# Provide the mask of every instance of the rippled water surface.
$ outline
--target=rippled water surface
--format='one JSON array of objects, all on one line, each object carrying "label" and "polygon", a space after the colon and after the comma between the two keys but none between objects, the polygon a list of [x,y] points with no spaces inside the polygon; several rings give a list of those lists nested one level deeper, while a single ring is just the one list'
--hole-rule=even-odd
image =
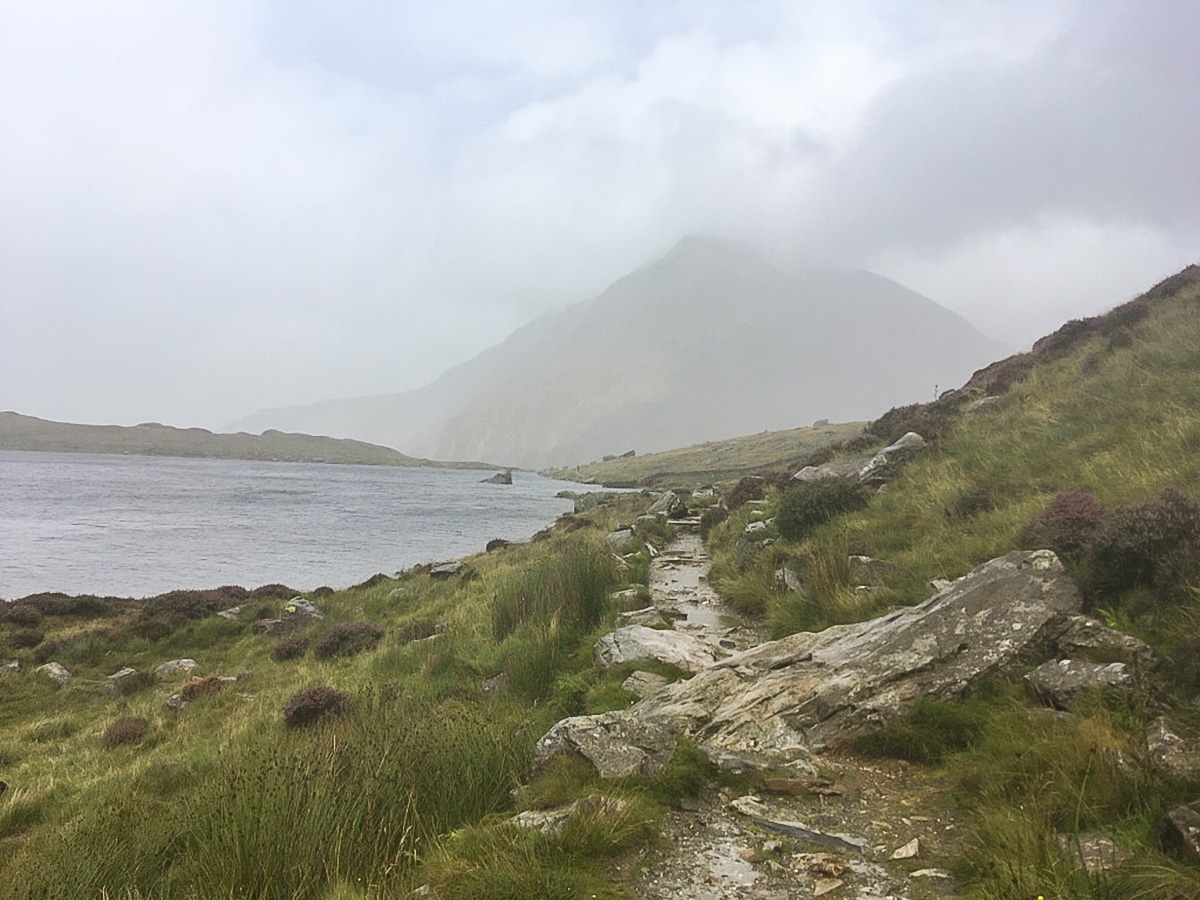
[{"label": "rippled water surface", "polygon": [[56,453],[0,452],[0,597],[10,599],[41,591],[144,597],[177,588],[208,588],[230,583],[250,587],[279,581],[297,589],[350,586],[377,572],[389,573],[422,562],[453,558],[480,551],[489,539],[525,540],[572,506],[553,495],[569,485],[518,472],[511,487],[479,482],[492,473],[479,471]]}]

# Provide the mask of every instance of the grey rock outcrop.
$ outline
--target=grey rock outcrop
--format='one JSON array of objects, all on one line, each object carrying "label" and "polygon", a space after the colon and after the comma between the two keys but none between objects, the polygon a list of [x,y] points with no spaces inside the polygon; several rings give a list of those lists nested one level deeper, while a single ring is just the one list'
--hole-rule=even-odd
[{"label": "grey rock outcrop", "polygon": [[1167,774],[1177,778],[1195,778],[1200,772],[1200,745],[1187,741],[1175,732],[1166,718],[1160,717],[1153,722],[1148,729],[1146,739],[1148,756],[1153,765]]},{"label": "grey rock outcrop", "polygon": [[656,516],[663,516],[671,518],[681,514],[686,514],[687,509],[682,499],[673,491],[667,490],[649,507],[648,514]]},{"label": "grey rock outcrop", "polygon": [[12,660],[0,666],[0,676],[17,675],[20,671],[20,664],[19,660]]},{"label": "grey rock outcrop", "polygon": [[636,539],[633,529],[628,527],[618,529],[610,533],[606,537],[606,542],[611,549],[618,552],[633,543]]},{"label": "grey rock outcrop", "polygon": [[548,810],[530,810],[519,813],[506,821],[511,826],[533,829],[545,837],[557,837],[561,834],[570,820],[578,816],[609,817],[623,815],[629,808],[629,804],[622,799],[595,795],[588,795],[577,800],[566,806]]},{"label": "grey rock outcrop", "polygon": [[513,479],[511,470],[503,472],[498,472],[487,478],[482,479],[480,483],[485,483],[501,485],[513,485]]},{"label": "grey rock outcrop", "polygon": [[714,651],[712,646],[697,638],[681,632],[655,629],[640,625],[631,625],[619,629],[601,638],[594,646],[593,653],[596,664],[602,670],[624,663],[654,661],[665,663],[690,672],[697,672],[712,665],[714,661]]},{"label": "grey rock outcrop", "polygon": [[666,678],[655,673],[642,671],[635,671],[628,676],[622,684],[622,688],[640,698],[644,698],[658,691],[669,683]]},{"label": "grey rock outcrop", "polygon": [[1102,876],[1110,874],[1133,860],[1133,854],[1117,844],[1111,839],[1103,835],[1092,833],[1065,833],[1056,835],[1056,842],[1059,852],[1091,876]]},{"label": "grey rock outcrop", "polygon": [[887,479],[896,466],[908,460],[926,445],[925,439],[915,432],[908,432],[898,440],[877,452],[865,466],[860,469],[857,476],[860,483],[867,484],[877,484]]},{"label": "grey rock outcrop", "polygon": [[1161,821],[1158,828],[1160,841],[1164,849],[1193,863],[1200,863],[1200,800],[1173,808]]},{"label": "grey rock outcrop", "polygon": [[155,675],[162,677],[168,675],[189,672],[198,667],[198,663],[194,659],[186,658],[172,660],[161,664],[155,669]]},{"label": "grey rock outcrop", "polygon": [[657,607],[652,606],[641,609],[622,612],[617,615],[616,622],[619,627],[638,625],[648,627],[661,627],[667,624]]},{"label": "grey rock outcrop", "polygon": [[1087,656],[1089,652],[1100,651],[1111,656],[1116,655],[1125,663],[1151,669],[1158,664],[1158,657],[1149,645],[1135,637],[1107,627],[1097,620],[1087,616],[1080,615],[1069,617],[1065,631],[1057,638],[1056,643],[1061,652],[1070,657]]},{"label": "grey rock outcrop", "polygon": [[434,580],[446,580],[456,575],[462,574],[467,568],[466,564],[460,560],[453,560],[434,564],[430,570],[429,577]]},{"label": "grey rock outcrop", "polygon": [[1047,661],[1025,676],[1027,682],[1044,702],[1058,709],[1069,710],[1079,695],[1086,690],[1109,689],[1132,689],[1135,685],[1134,677],[1127,671],[1124,663],[1101,664],[1069,659]]},{"label": "grey rock outcrop", "polygon": [[[538,759],[543,762],[553,752],[578,752],[606,771],[652,769],[676,735],[688,735],[713,758],[759,759],[814,773],[813,752],[875,730],[924,699],[949,700],[963,695],[981,680],[1021,670],[1029,656],[1047,657],[1069,616],[1079,613],[1080,595],[1055,555],[1045,550],[1011,553],[982,565],[929,600],[867,622],[833,627],[819,633],[800,633],[741,652],[699,671],[691,680],[668,685],[627,710],[561,721],[539,742]],[[653,738],[646,746],[639,743],[645,733]]]},{"label": "grey rock outcrop", "polygon": [[44,676],[59,684],[65,684],[73,678],[72,673],[59,663],[52,661],[38,667],[35,671]]}]

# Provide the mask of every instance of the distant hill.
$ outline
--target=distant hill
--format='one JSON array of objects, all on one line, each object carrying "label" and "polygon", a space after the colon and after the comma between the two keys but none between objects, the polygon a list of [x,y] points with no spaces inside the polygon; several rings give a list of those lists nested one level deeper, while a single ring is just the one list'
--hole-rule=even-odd
[{"label": "distant hill", "polygon": [[703,484],[733,480],[749,474],[785,470],[793,471],[822,449],[842,444],[863,434],[864,423],[826,423],[780,431],[769,431],[643,455],[621,456],[570,467],[547,470],[545,474],[558,478],[596,484],[694,488]]},{"label": "distant hill", "polygon": [[407,456],[391,448],[355,440],[286,433],[269,430],[259,436],[244,433],[218,434],[199,428],[180,429],[155,423],[148,423],[130,427],[83,425],[54,422],[10,412],[0,412],[0,450],[44,451],[289,461],[402,466],[489,467],[483,464],[436,463]]},{"label": "distant hill", "polygon": [[744,247],[688,237],[664,257],[619,280],[596,298],[539,319],[418,391],[261,412],[231,426],[252,432],[271,427],[352,436],[436,458],[488,458],[529,467],[570,465],[633,449],[640,453],[688,445],[730,435],[789,428],[818,419],[842,421],[869,419],[892,406],[933,397],[936,387],[961,383],[973,370],[1007,354],[1009,349],[977,332],[966,320],[892,281],[861,270],[814,270],[792,275],[770,265]]}]

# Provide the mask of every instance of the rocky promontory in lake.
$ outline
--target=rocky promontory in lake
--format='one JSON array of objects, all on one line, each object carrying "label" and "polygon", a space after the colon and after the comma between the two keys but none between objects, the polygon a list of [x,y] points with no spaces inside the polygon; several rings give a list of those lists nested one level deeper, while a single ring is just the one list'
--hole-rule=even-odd
[{"label": "rocky promontory in lake", "polygon": [[345,591],[221,588],[135,602],[40,594],[5,605],[0,622],[5,725],[0,742],[0,874],[11,896],[234,896],[328,900],[351,897],[856,898],[1193,898],[1200,895],[1200,636],[1200,469],[1200,268],[1192,267],[1103,317],[1069,323],[1024,354],[996,362],[932,402],[901,407],[791,457],[772,448],[761,469],[731,478],[612,469],[612,479],[669,487],[573,496],[576,509],[526,543],[495,541],[477,556],[376,575]]}]

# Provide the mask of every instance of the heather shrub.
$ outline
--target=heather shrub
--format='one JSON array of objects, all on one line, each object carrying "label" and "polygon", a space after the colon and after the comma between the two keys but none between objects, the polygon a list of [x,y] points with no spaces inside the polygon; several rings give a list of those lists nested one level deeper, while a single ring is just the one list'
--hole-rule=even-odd
[{"label": "heather shrub", "polygon": [[21,601],[3,605],[3,619],[19,626],[33,627],[39,625],[42,619],[42,614],[35,604]]},{"label": "heather shrub", "polygon": [[322,720],[343,714],[347,709],[349,699],[347,693],[324,685],[312,687],[299,691],[290,698],[283,709],[285,724],[290,728],[311,726]]},{"label": "heather shrub", "polygon": [[1139,586],[1154,588],[1164,600],[1182,600],[1188,596],[1190,587],[1200,579],[1200,503],[1176,487],[1166,486],[1153,500],[1115,507],[1096,533],[1087,554],[1083,582],[1091,595],[1101,597]]},{"label": "heather shrub", "polygon": [[328,659],[353,655],[374,648],[383,637],[384,631],[379,625],[367,622],[349,622],[335,624],[320,635],[315,642],[313,649],[314,656],[319,659]]},{"label": "heather shrub", "polygon": [[8,639],[9,646],[14,649],[21,649],[35,647],[43,641],[45,636],[42,631],[32,628],[25,628],[9,634]]},{"label": "heather shrub", "polygon": [[764,495],[765,479],[760,476],[745,476],[726,494],[725,501],[726,507],[730,510],[735,510],[751,500],[761,500]]},{"label": "heather shrub", "polygon": [[301,657],[308,651],[308,640],[298,634],[280,639],[271,651],[271,656],[274,661],[280,662]]},{"label": "heather shrub", "polygon": [[1064,560],[1073,562],[1082,559],[1108,515],[1107,509],[1088,492],[1058,492],[1044,510],[1028,523],[1022,533],[1022,544],[1029,549],[1051,549]]},{"label": "heather shrub", "polygon": [[788,540],[801,540],[817,527],[830,521],[838,515],[865,508],[869,500],[866,490],[858,484],[839,478],[797,483],[784,492],[776,518],[776,525],[781,536]]},{"label": "heather shrub", "polygon": [[189,702],[216,693],[225,687],[225,683],[217,674],[203,677],[190,679],[182,686],[180,693],[183,700]]},{"label": "heather shrub", "polygon": [[124,717],[112,723],[106,730],[101,740],[102,746],[109,748],[139,743],[145,738],[149,731],[149,722],[146,718],[134,717]]}]

